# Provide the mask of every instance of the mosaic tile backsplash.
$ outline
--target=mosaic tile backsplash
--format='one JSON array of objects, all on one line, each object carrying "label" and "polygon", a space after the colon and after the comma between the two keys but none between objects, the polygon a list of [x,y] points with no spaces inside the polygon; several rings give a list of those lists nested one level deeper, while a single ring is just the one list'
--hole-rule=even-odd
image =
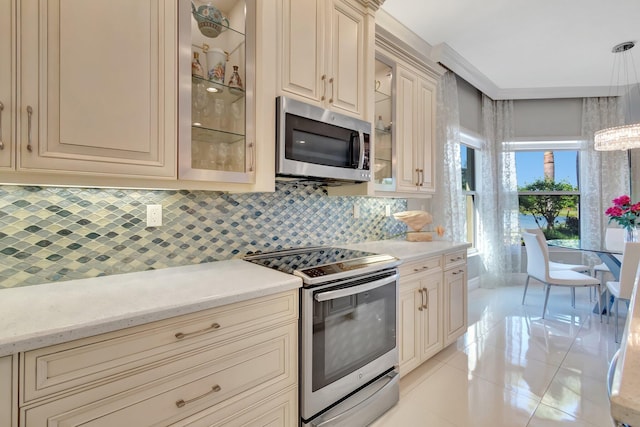
[{"label": "mosaic tile backsplash", "polygon": [[[385,199],[361,197],[330,197],[322,186],[279,183],[274,193],[227,194],[222,192],[98,189],[43,187],[0,186],[0,288],[5,288],[193,264],[235,258],[251,252],[312,245],[326,245],[392,238],[406,231],[405,224],[384,215],[386,205],[391,205],[391,212],[407,210],[406,199]],[[146,228],[146,204],[161,204],[163,208],[163,226]],[[360,218],[353,218],[354,203],[360,207]]]}]

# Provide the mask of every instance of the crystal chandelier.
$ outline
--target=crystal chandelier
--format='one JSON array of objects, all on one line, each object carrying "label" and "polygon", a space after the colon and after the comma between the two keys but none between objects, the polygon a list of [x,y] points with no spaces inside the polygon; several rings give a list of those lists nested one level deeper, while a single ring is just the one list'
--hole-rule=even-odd
[{"label": "crystal chandelier", "polygon": [[[640,147],[640,123],[624,125],[607,128],[595,132],[594,137],[594,150],[601,151],[626,150]],[[626,57],[631,55],[626,52],[635,46],[635,42],[628,41],[617,45],[612,48],[612,53],[622,53],[626,64]],[[628,95],[629,103],[629,113],[631,105],[630,97]],[[625,67],[625,74],[628,79],[628,74]],[[633,65],[634,72],[635,74],[635,65]],[[613,71],[615,72],[615,62]]]}]

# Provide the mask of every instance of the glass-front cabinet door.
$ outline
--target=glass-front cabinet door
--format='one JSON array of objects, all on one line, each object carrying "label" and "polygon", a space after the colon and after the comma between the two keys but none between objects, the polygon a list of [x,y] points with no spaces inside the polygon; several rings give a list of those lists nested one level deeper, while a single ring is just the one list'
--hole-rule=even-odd
[{"label": "glass-front cabinet door", "polygon": [[179,179],[244,183],[254,182],[255,155],[253,122],[254,64],[255,40],[255,0],[198,0],[188,1],[180,0],[180,102]]},{"label": "glass-front cabinet door", "polygon": [[393,117],[394,113],[393,94],[393,69],[390,61],[386,61],[381,56],[377,56],[375,62],[375,80],[374,84],[375,92],[375,158],[373,164],[375,189],[381,191],[395,191],[393,168]]}]

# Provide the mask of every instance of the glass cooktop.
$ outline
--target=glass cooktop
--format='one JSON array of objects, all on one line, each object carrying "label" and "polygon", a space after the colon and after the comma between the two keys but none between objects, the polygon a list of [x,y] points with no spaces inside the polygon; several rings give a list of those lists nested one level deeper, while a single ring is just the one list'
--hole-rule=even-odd
[{"label": "glass cooktop", "polygon": [[371,271],[394,267],[401,262],[391,255],[379,254],[357,250],[333,247],[308,247],[247,255],[243,259],[250,262],[277,270],[285,273],[292,274],[302,277],[305,284],[315,284],[344,277],[352,276]]}]

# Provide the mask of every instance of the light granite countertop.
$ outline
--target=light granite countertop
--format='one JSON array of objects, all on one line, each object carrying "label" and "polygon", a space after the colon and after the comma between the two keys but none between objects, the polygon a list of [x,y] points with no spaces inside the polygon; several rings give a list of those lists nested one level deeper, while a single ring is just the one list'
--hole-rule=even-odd
[{"label": "light granite countertop", "polygon": [[382,240],[340,246],[344,247],[377,253],[385,253],[396,257],[404,261],[409,261],[426,256],[435,256],[457,250],[469,248],[472,244],[465,242],[433,241],[431,242],[411,242],[404,240]]},{"label": "light granite countertop", "polygon": [[[0,356],[7,355],[112,331],[289,290],[300,288],[302,283],[300,278],[256,265],[237,259],[195,265],[29,286],[0,290]],[[442,241],[426,242],[409,242],[402,240],[385,240],[338,246],[378,253],[387,253],[405,261],[424,256],[433,256],[468,247],[469,243],[455,243]]]},{"label": "light granite countertop", "polygon": [[619,357],[614,374],[611,388],[610,405],[612,417],[617,421],[632,426],[640,426],[640,307],[638,285],[636,285],[633,292],[620,350]]},{"label": "light granite countertop", "polygon": [[299,288],[303,282],[297,277],[259,266],[240,260],[230,260],[195,265],[37,285],[0,290],[0,356],[33,349],[181,315],[262,296]]}]

